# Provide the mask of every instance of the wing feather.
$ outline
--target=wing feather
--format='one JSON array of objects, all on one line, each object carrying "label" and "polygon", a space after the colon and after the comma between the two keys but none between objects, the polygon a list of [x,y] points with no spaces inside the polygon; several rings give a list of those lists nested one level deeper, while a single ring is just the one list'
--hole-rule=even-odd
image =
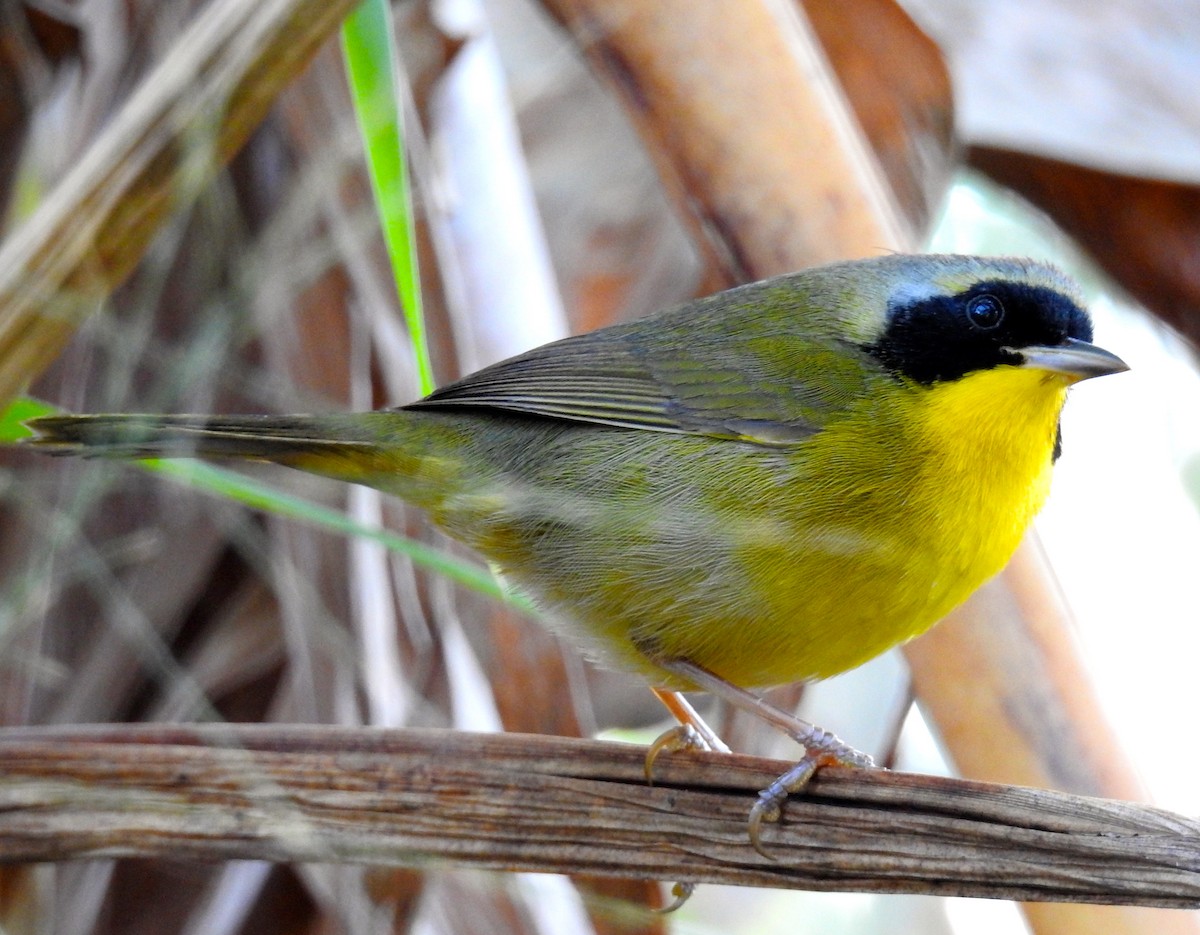
[{"label": "wing feather", "polygon": [[[803,315],[763,315],[760,292],[768,282],[684,306],[655,318],[607,328],[554,342],[488,367],[441,388],[407,408],[486,409],[610,426],[738,439],[766,445],[791,445],[817,432],[831,413],[862,391],[868,368],[865,352],[805,329]],[[738,293],[745,301],[731,305],[728,296]]]}]

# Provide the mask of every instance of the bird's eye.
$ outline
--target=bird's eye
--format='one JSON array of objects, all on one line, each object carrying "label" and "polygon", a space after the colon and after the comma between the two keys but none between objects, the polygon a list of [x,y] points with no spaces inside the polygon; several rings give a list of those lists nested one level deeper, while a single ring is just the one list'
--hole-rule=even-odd
[{"label": "bird's eye", "polygon": [[984,294],[973,298],[967,303],[966,310],[967,317],[971,324],[982,330],[990,330],[996,328],[1003,320],[1005,312],[1002,304],[999,299],[989,294]]}]

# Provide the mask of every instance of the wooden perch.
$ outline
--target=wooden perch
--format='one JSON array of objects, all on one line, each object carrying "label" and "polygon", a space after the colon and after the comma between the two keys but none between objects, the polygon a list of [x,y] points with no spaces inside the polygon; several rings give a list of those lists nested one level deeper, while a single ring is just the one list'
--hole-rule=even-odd
[{"label": "wooden perch", "polygon": [[755,794],[788,764],[740,755],[685,753],[661,757],[652,787],[643,778],[644,747],[528,735],[214,724],[210,725],[16,728],[0,731],[0,861],[27,862],[122,856],[366,863],[417,866],[444,861],[501,869],[810,889],[932,894],[1200,908],[1200,822],[1146,806],[1031,789],[880,771],[825,770],[806,793],[787,802],[780,823],[767,826],[762,839],[773,859],[762,858],[748,844],[746,818]]}]

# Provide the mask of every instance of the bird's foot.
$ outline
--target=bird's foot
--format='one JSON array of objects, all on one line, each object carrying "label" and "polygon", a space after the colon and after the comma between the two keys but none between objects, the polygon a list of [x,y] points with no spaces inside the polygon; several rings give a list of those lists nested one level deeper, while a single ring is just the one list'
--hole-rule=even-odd
[{"label": "bird's foot", "polygon": [[749,813],[748,830],[751,844],[758,853],[768,859],[775,859],[766,850],[761,839],[763,822],[771,823],[779,819],[784,801],[791,795],[802,790],[808,784],[819,769],[828,766],[843,766],[855,768],[875,768],[874,760],[868,755],[846,744],[833,734],[811,725],[804,725],[808,729],[800,736],[790,733],[799,742],[805,746],[806,752],[804,757],[760,792]]},{"label": "bird's foot", "polygon": [[[805,749],[805,757],[761,792],[749,815],[748,828],[750,841],[755,850],[770,859],[761,841],[763,823],[777,821],[783,803],[788,796],[804,788],[820,768],[833,765],[860,768],[875,767],[872,758],[845,743],[832,733],[807,722],[770,704],[757,696],[686,660],[659,660],[658,663],[684,680],[723,699],[735,707],[759,718],[786,734]],[[682,696],[655,690],[661,700],[675,713],[665,695],[671,695],[683,701]],[[677,718],[684,724],[691,722],[678,714]]]},{"label": "bird's foot", "polygon": [[684,882],[679,882],[672,885],[671,893],[673,898],[671,903],[655,911],[661,915],[672,913],[684,905],[694,892],[696,887],[696,883]]},{"label": "bird's foot", "polygon": [[688,750],[711,751],[711,747],[691,724],[680,724],[665,731],[650,744],[645,758],[644,769],[647,782],[653,785],[653,769],[658,756],[664,752],[671,753]]},{"label": "bird's foot", "polygon": [[728,747],[704,721],[683,695],[678,692],[655,688],[654,693],[680,723],[662,734],[649,746],[645,762],[646,779],[652,783],[653,766],[660,754],[688,750],[730,752]]}]

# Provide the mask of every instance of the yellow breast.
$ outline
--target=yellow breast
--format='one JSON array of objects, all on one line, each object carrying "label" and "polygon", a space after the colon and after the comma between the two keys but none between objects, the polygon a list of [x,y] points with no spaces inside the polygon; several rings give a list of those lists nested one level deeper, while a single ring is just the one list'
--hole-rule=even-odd
[{"label": "yellow breast", "polygon": [[773,540],[743,541],[741,563],[749,581],[737,621],[720,635],[691,633],[692,655],[702,646],[705,663],[731,681],[745,685],[765,685],[803,678],[822,678],[848,670],[929,628],[1004,566],[1047,497],[1059,416],[1069,381],[1059,374],[1002,366],[936,386],[888,396],[887,409],[858,414],[814,437],[796,480],[809,492],[790,517],[779,517],[791,533]]}]

